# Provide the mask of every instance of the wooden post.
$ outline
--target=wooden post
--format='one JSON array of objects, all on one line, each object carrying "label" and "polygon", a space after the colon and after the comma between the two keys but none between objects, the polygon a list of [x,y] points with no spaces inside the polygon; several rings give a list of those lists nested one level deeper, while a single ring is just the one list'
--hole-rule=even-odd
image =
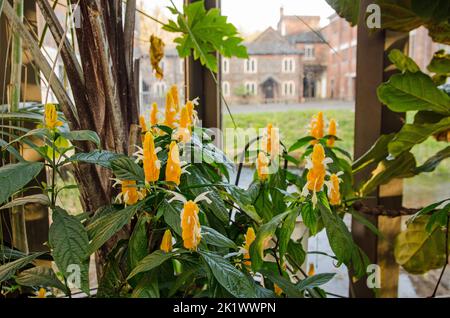
[{"label": "wooden post", "polygon": [[[358,30],[357,66],[356,101],[355,118],[355,158],[358,158],[365,153],[382,134],[387,134],[398,131],[402,125],[402,114],[394,113],[380,103],[377,96],[377,87],[391,76],[393,71],[385,72],[386,68],[390,64],[387,55],[391,49],[396,48],[406,51],[408,42],[408,34],[391,33],[381,30],[368,30],[365,19],[367,5],[372,4],[372,0],[362,0]],[[393,218],[369,216],[368,219],[377,226],[384,239],[379,238],[363,225],[356,221],[352,221],[352,234],[356,243],[361,247],[368,256],[372,264],[378,264],[381,268],[381,289],[377,292],[378,297],[397,297],[399,267],[395,262],[393,255],[393,240],[400,230],[400,218]],[[365,205],[370,206],[383,205],[390,208],[400,208],[402,204],[402,181],[394,180],[389,184],[379,187],[375,193],[371,194],[374,198],[365,200]],[[351,286],[350,294],[355,297],[376,297],[374,291],[368,288],[366,278],[362,278]],[[367,178],[375,167],[372,165],[354,177],[356,184]]]},{"label": "wooden post", "polygon": [[[205,67],[201,65],[200,61],[196,61],[191,57],[186,60],[185,76],[186,80],[186,98],[189,99],[200,98],[200,104],[198,110],[199,117],[202,121],[203,127],[210,128],[220,128],[222,115],[219,88],[218,88],[211,72]],[[205,5],[206,9],[216,8],[220,8],[220,0],[206,0]],[[184,0],[189,4],[198,0]],[[220,84],[220,74],[216,78]]]},{"label": "wooden post", "polygon": [[[27,234],[28,238],[28,248],[30,252],[41,251],[47,250],[43,244],[48,240],[48,234],[49,224],[47,207],[36,204],[29,204],[24,207]],[[30,54],[25,51],[23,56],[22,79],[22,90],[21,95],[22,97],[21,102],[41,102],[41,89],[36,70],[30,59]],[[11,59],[10,61],[11,49],[8,53],[8,46],[11,30],[7,28],[8,24],[4,16],[0,18],[0,42],[6,45],[0,45],[0,61],[7,61],[7,63],[0,63],[0,104],[6,104],[7,100],[7,87],[3,87],[3,80],[5,77],[8,84],[11,71]],[[28,23],[34,30],[37,34],[37,24],[36,5],[35,1],[24,1],[24,16]],[[2,213],[3,237],[6,243],[11,243],[10,230],[10,222],[3,217],[6,213]],[[26,191],[23,196],[27,196],[39,193],[37,189]],[[44,171],[36,179],[39,181],[46,181],[46,175]]]}]

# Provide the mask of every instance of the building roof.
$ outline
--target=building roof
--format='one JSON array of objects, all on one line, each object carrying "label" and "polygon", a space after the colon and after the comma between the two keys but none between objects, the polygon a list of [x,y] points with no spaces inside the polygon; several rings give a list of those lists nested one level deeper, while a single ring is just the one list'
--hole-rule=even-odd
[{"label": "building roof", "polygon": [[292,44],[299,43],[324,43],[324,38],[323,34],[319,31],[314,32],[310,31],[311,32],[303,32],[287,36],[288,41]]},{"label": "building roof", "polygon": [[252,42],[246,43],[249,55],[288,55],[303,54],[303,51],[298,49],[291,45],[287,39],[283,37],[276,31],[271,27],[269,27],[263,32],[254,40]]}]

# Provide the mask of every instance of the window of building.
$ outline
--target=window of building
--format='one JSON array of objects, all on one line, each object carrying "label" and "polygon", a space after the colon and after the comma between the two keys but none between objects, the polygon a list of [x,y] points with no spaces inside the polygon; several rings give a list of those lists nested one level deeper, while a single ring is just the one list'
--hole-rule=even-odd
[{"label": "window of building", "polygon": [[284,58],[282,62],[282,72],[285,73],[293,73],[295,70],[295,62],[294,58]]},{"label": "window of building", "polygon": [[230,67],[230,60],[227,58],[223,58],[222,61],[222,72],[225,74],[229,73]]},{"label": "window of building", "polygon": [[184,73],[184,69],[185,61],[184,59],[180,59],[179,64],[179,71],[182,75]]},{"label": "window of building", "polygon": [[144,105],[150,105],[151,103],[151,93],[150,84],[148,83],[144,80],[142,80],[141,92],[141,104]]},{"label": "window of building", "polygon": [[292,81],[286,81],[288,82],[283,82],[282,89],[282,95],[285,96],[294,96],[295,94],[295,83]]},{"label": "window of building", "polygon": [[158,97],[164,97],[166,92],[167,88],[166,84],[163,82],[158,82],[154,84],[154,95]]},{"label": "window of building", "polygon": [[225,96],[230,96],[230,83],[226,81],[223,81],[222,84],[222,94]]},{"label": "window of building", "polygon": [[313,45],[306,45],[305,48],[305,59],[314,59],[315,57],[315,49]]},{"label": "window of building", "polygon": [[245,59],[244,66],[244,72],[247,73],[256,73],[257,71],[257,62],[256,58],[250,58],[246,60]]},{"label": "window of building", "polygon": [[253,96],[257,95],[257,86],[255,82],[246,82],[245,85],[246,93],[249,95],[253,95]]}]

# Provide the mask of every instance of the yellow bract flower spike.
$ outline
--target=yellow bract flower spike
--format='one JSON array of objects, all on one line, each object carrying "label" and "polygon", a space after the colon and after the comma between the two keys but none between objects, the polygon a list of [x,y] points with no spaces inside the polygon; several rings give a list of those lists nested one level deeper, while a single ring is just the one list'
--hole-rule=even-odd
[{"label": "yellow bract flower spike", "polygon": [[179,126],[174,134],[174,139],[178,140],[180,142],[186,143],[190,141],[191,139],[190,120],[188,110],[186,106],[182,108],[181,113]]},{"label": "yellow bract flower spike", "polygon": [[172,250],[172,234],[170,230],[168,229],[167,229],[164,234],[162,240],[160,247],[161,250],[167,253],[171,252]]},{"label": "yellow bract flower spike", "polygon": [[151,132],[146,132],[143,145],[143,165],[145,177],[145,182],[154,182],[158,181],[160,173],[160,162],[158,159],[156,149],[155,150],[154,138]]},{"label": "yellow bract flower spike", "polygon": [[[328,131],[328,135],[336,137],[337,133],[337,125],[335,120],[333,119],[331,119],[329,125]],[[336,139],[332,137],[327,140],[327,146],[331,148],[334,146]]]},{"label": "yellow bract flower spike", "polygon": [[274,292],[277,296],[281,296],[283,292],[283,290],[276,284],[274,284]]},{"label": "yellow bract flower spike", "polygon": [[259,180],[263,181],[267,180],[269,173],[269,167],[268,169],[269,164],[269,160],[266,155],[262,152],[261,151],[258,155],[257,162],[257,172]]},{"label": "yellow bract flower spike", "polygon": [[176,142],[172,141],[170,145],[167,164],[166,169],[166,181],[169,182],[174,182],[177,186],[180,184],[181,170],[181,165],[179,153],[179,148]]},{"label": "yellow bract flower spike", "polygon": [[265,148],[266,152],[270,154],[272,149],[272,130],[273,126],[270,122],[267,126],[267,132],[266,143]]},{"label": "yellow bract flower spike", "polygon": [[174,86],[171,86],[170,91],[172,95],[174,104],[174,108],[176,112],[179,112],[180,108],[180,104],[178,88],[176,85],[172,85]]},{"label": "yellow bract flower spike", "polygon": [[198,215],[199,211],[199,207],[195,202],[191,201],[187,201],[184,205],[184,207],[181,213],[181,226],[182,232],[183,246],[187,249],[192,250],[196,250],[200,242],[201,238],[201,228],[199,219]]},{"label": "yellow bract flower spike", "polygon": [[153,103],[151,107],[150,118],[150,123],[152,127],[157,126],[159,124],[158,119],[158,107],[157,103]]},{"label": "yellow bract flower spike", "polygon": [[194,115],[195,117],[194,103],[192,101],[188,101],[186,104],[186,109],[187,107],[189,117],[190,119],[190,125],[193,125],[195,120]]},{"label": "yellow bract flower spike", "polygon": [[[313,116],[313,117],[311,121],[310,128],[311,128],[310,133],[311,136],[317,139],[320,139],[324,137],[324,121],[323,114],[324,113],[320,112],[317,115]],[[315,141],[312,141],[312,144],[318,143],[316,139]]]},{"label": "yellow bract flower spike", "polygon": [[251,266],[250,256],[249,252],[251,244],[253,243],[256,238],[256,235],[254,229],[251,227],[250,226],[247,230],[246,234],[244,236],[245,241],[244,244],[244,257],[245,261],[242,263],[247,266]]},{"label": "yellow bract flower spike", "polygon": [[316,144],[313,149],[313,152],[311,157],[312,167],[308,172],[307,176],[308,188],[311,191],[317,192],[322,190],[323,185],[325,180],[326,168],[324,163],[325,159],[325,154],[323,146],[320,144]]},{"label": "yellow bract flower spike", "polygon": [[132,205],[136,204],[139,200],[139,194],[136,185],[136,181],[126,180],[121,181],[122,188],[123,202],[127,205]]},{"label": "yellow bract flower spike", "polygon": [[155,74],[156,78],[160,80],[163,79],[164,74],[162,69],[159,64],[162,59],[163,59],[164,55],[164,49],[165,45],[163,41],[159,38],[153,35],[151,35],[150,40],[150,58],[152,67],[155,72]]},{"label": "yellow bract flower spike", "polygon": [[146,133],[148,131],[147,126],[145,121],[145,117],[142,115],[139,117],[139,121],[142,133]]},{"label": "yellow bract flower spike", "polygon": [[46,104],[45,107],[45,118],[45,122],[44,123],[46,128],[50,129],[54,129],[63,125],[62,121],[58,121],[58,117],[56,109],[56,106],[53,104]]},{"label": "yellow bract flower spike", "polygon": [[177,112],[174,108],[174,102],[173,97],[171,92],[168,92],[166,96],[165,116],[165,125],[171,128],[175,127],[176,120],[176,116]]},{"label": "yellow bract flower spike", "polygon": [[46,298],[46,289],[42,288],[40,288],[38,292],[37,293],[36,299],[37,298]]},{"label": "yellow bract flower spike", "polygon": [[336,206],[334,205],[338,205],[341,203],[340,188],[339,184],[340,182],[338,175],[334,174],[333,173],[330,177],[330,181],[328,185],[329,187],[328,191],[329,201],[330,204]]},{"label": "yellow bract flower spike", "polygon": [[314,276],[315,274],[315,267],[313,263],[310,263],[309,266],[308,276]]}]

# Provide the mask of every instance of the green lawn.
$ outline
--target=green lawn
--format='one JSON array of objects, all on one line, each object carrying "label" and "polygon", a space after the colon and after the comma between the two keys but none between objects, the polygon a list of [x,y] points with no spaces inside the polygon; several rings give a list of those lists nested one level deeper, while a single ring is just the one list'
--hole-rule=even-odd
[{"label": "green lawn", "polygon": [[[280,129],[280,133],[283,141],[288,148],[291,145],[298,139],[308,134],[308,125],[311,118],[318,110],[307,110],[303,111],[268,112],[241,114],[235,114],[234,118],[238,127],[243,129],[250,128],[264,128],[269,122]],[[446,198],[450,197],[450,159],[444,162],[432,173],[421,175],[405,181],[404,205],[410,207],[418,207]],[[351,110],[325,110],[324,115],[327,121],[332,118],[337,120],[338,124],[338,137],[342,139],[337,145],[353,154],[354,120],[354,112]],[[445,147],[446,145],[442,143],[437,143],[432,137],[412,150],[415,155],[419,164],[423,163],[426,159]],[[232,122],[228,114],[224,114],[224,128],[233,128]],[[229,153],[231,145],[225,143],[225,150]]]}]

